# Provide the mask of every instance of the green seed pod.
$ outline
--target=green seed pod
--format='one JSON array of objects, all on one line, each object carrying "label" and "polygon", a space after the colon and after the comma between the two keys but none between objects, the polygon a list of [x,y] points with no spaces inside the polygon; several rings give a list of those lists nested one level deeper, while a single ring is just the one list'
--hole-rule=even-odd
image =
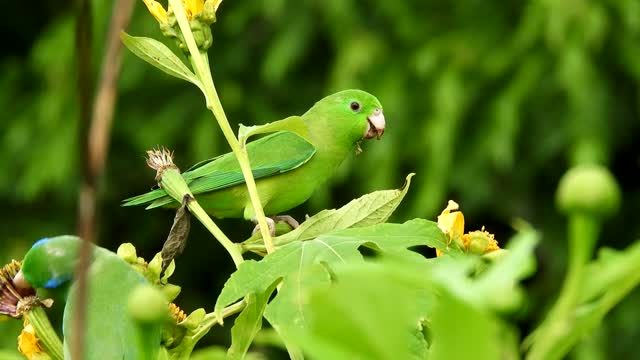
[{"label": "green seed pod", "polygon": [[556,195],[556,200],[558,208],[565,213],[581,213],[602,218],[612,215],[618,210],[621,199],[620,190],[616,180],[609,170],[601,165],[591,164],[587,165],[578,165],[568,170],[561,179],[558,188]]},{"label": "green seed pod", "polygon": [[57,236],[59,237],[45,238],[37,241],[27,253],[24,258],[22,269],[22,273],[29,284],[36,288],[55,288],[71,279],[78,259],[78,252],[81,241],[78,237],[72,236]]},{"label": "green seed pod", "polygon": [[169,319],[169,313],[168,302],[164,294],[159,290],[149,285],[141,285],[132,291],[128,301],[128,311],[131,317],[137,322],[145,324],[154,324],[161,323]]}]

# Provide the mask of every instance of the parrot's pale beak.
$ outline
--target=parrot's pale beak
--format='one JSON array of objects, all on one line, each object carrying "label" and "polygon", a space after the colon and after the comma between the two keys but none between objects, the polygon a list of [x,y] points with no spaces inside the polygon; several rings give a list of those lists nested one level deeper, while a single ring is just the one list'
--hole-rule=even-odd
[{"label": "parrot's pale beak", "polygon": [[379,140],[383,134],[385,129],[385,119],[383,114],[382,109],[377,109],[367,118],[368,122],[368,126],[364,136],[365,139],[371,139],[375,137]]}]

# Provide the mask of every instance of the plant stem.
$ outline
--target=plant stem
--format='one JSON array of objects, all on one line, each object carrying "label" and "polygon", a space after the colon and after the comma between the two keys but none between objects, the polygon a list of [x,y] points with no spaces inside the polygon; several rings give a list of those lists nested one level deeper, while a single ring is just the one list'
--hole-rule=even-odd
[{"label": "plant stem", "polygon": [[227,317],[240,312],[245,308],[246,304],[244,299],[236,303],[228,306],[223,309],[220,317],[214,312],[206,314],[202,321],[199,325],[197,330],[192,337],[197,341],[205,335],[211,328],[217,324],[222,324],[222,320]]},{"label": "plant stem", "polygon": [[181,0],[168,0],[174,12],[190,54],[190,58],[196,74],[199,78],[202,84],[205,94],[207,108],[212,111],[225,137],[238,161],[245,180],[254,212],[259,225],[268,252],[272,252],[274,249],[270,233],[249,162],[248,154],[240,145],[231,128],[218,96],[213,81],[206,52],[199,50],[192,33]]},{"label": "plant stem", "polygon": [[166,150],[161,151],[155,150],[146,152],[149,156],[147,164],[158,171],[160,175],[159,186],[163,188],[170,197],[183,204],[185,203],[189,210],[212,234],[228,252],[234,261],[236,268],[244,261],[239,245],[234,243],[222,232],[199,204],[180,173],[179,169],[174,165],[171,157],[171,153]]},{"label": "plant stem", "polygon": [[569,220],[569,263],[567,276],[559,299],[555,307],[560,314],[565,314],[573,309],[576,305],[580,287],[583,281],[584,269],[591,256],[599,231],[599,224],[593,217],[583,214],[573,214]]},{"label": "plant stem", "polygon": [[228,252],[232,258],[236,267],[237,268],[244,260],[241,254],[240,247],[229,239],[205,212],[196,200],[191,200],[188,204],[189,211],[200,221],[223,246]]},{"label": "plant stem", "polygon": [[584,280],[584,269],[591,255],[598,236],[600,226],[599,222],[590,215],[578,213],[570,215],[569,222],[569,261],[567,273],[561,292],[556,302],[541,325],[535,331],[535,339],[527,358],[531,360],[555,358],[551,356],[556,343],[564,337],[570,331],[574,321],[574,313],[578,302],[581,286]]},{"label": "plant stem", "polygon": [[62,343],[52,326],[44,309],[40,306],[36,306],[24,314],[35,330],[37,338],[44,348],[49,356],[54,360],[64,360]]}]

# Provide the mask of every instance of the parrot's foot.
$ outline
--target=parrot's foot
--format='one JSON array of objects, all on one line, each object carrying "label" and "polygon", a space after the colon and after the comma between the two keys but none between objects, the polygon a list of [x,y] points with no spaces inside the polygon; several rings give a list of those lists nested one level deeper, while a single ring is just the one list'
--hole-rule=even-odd
[{"label": "parrot's foot", "polygon": [[[275,237],[275,222],[284,222],[290,226],[294,229],[299,227],[299,223],[292,217],[288,215],[283,215],[279,216],[266,217],[267,224],[271,235]],[[254,234],[260,231],[260,227],[258,223],[256,225],[251,233]],[[255,217],[251,220],[255,223],[257,223],[257,220]]]},{"label": "parrot's foot", "polygon": [[[269,228],[270,234],[275,237],[275,221],[270,217],[265,217],[266,221]],[[256,233],[260,232],[260,226],[257,222],[257,218],[253,217],[252,220],[256,225],[253,230],[252,235]]]},{"label": "parrot's foot", "polygon": [[295,229],[300,226],[298,221],[297,221],[292,217],[288,215],[282,215],[280,216],[276,216],[270,217],[276,222],[283,222],[289,225],[294,229]]}]

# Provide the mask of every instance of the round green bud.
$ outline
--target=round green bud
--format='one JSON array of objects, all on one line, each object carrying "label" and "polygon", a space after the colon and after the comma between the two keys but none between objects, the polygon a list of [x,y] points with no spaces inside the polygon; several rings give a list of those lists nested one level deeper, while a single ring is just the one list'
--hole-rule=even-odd
[{"label": "round green bud", "polygon": [[573,213],[581,213],[602,218],[613,214],[618,210],[621,199],[620,190],[616,180],[609,170],[601,165],[590,164],[575,166],[567,171],[561,179],[558,188],[556,195],[556,200],[558,208],[563,212],[568,214]]},{"label": "round green bud", "polygon": [[131,318],[140,323],[151,324],[160,323],[168,319],[169,315],[168,303],[164,294],[159,290],[150,285],[141,285],[134,289],[129,296],[128,305],[128,311]]},{"label": "round green bud", "polygon": [[136,250],[133,244],[129,243],[123,243],[118,247],[117,251],[117,255],[126,262],[130,264],[135,264],[137,261],[137,255]]},{"label": "round green bud", "polygon": [[470,233],[469,232],[469,236],[468,249],[470,253],[479,254],[483,254],[487,249],[489,242],[489,237],[487,233],[480,231],[475,231]]}]

